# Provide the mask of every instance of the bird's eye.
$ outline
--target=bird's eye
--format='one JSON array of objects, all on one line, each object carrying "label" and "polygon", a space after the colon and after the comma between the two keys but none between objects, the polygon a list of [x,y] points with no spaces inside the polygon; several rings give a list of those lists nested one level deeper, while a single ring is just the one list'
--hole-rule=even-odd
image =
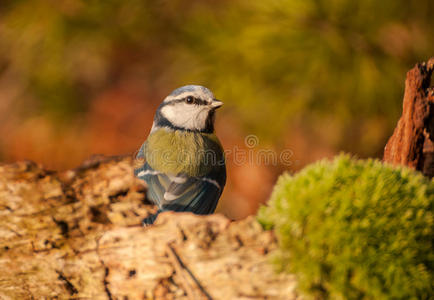
[{"label": "bird's eye", "polygon": [[194,98],[191,96],[186,97],[186,100],[185,100],[187,104],[193,104],[194,102]]}]

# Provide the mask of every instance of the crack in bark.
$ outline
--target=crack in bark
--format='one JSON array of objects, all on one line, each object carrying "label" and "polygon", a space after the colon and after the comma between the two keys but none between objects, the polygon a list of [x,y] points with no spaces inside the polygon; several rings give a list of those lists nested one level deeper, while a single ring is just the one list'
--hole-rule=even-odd
[{"label": "crack in bark", "polygon": [[61,231],[61,234],[66,238],[70,237],[69,236],[69,226],[67,222],[63,220],[56,220],[54,216],[53,215],[52,219],[54,223],[58,226]]},{"label": "crack in bark", "polygon": [[5,225],[3,226],[7,228],[6,229],[10,231],[18,237],[21,238],[22,236],[21,234],[12,228],[8,227],[10,226]]},{"label": "crack in bark", "polygon": [[191,271],[184,263],[173,247],[169,244],[168,245],[168,250],[169,248],[168,255],[169,257],[172,261],[174,265],[176,272],[182,277],[184,277],[185,287],[186,290],[188,294],[191,299],[197,299],[192,286],[190,285],[183,274],[183,270],[187,271],[186,272],[196,285],[196,287],[200,290],[207,300],[212,300],[212,298],[202,285],[201,285],[199,281],[194,275]]},{"label": "crack in bark", "polygon": [[64,275],[61,271],[56,270],[56,272],[59,276],[58,275],[58,279],[64,282],[65,284],[65,286],[70,294],[71,295],[78,294],[78,290],[77,289]]},{"label": "crack in bark", "polygon": [[99,251],[99,243],[100,239],[99,237],[96,241],[97,246],[96,249],[96,253],[101,264],[104,268],[104,275],[103,282],[104,290],[109,300],[113,300],[112,294],[109,288],[109,281],[107,280],[109,273],[110,270],[109,269],[105,264],[105,263],[101,257]]},{"label": "crack in bark", "polygon": [[[107,295],[109,300],[113,300],[112,295],[108,287],[109,283],[107,280],[107,278],[109,274],[109,268],[107,267],[105,267],[105,273],[103,283],[106,295]],[[104,264],[103,261],[102,263]]]}]

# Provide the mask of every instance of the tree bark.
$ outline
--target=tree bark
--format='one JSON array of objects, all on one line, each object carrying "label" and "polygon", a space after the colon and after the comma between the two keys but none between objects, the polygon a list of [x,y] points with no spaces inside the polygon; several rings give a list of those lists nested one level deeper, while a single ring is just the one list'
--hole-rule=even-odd
[{"label": "tree bark", "polygon": [[385,148],[383,160],[388,163],[405,165],[422,172],[425,175],[432,178],[434,174],[434,89],[430,86],[432,73],[434,69],[434,58],[432,58],[426,63],[418,64],[412,69],[407,74],[403,104],[403,113],[394,131]]},{"label": "tree bark", "polygon": [[156,209],[144,201],[146,188],[142,182],[134,177],[132,159],[124,158],[94,160],[79,168],[60,173],[50,172],[31,162],[23,162],[0,166],[0,299],[238,299],[297,299],[294,275],[275,273],[270,262],[270,252],[276,249],[276,241],[272,232],[263,230],[253,217],[234,223],[220,215],[198,216],[187,213],[162,213],[154,225],[144,228],[140,226],[140,220]]}]

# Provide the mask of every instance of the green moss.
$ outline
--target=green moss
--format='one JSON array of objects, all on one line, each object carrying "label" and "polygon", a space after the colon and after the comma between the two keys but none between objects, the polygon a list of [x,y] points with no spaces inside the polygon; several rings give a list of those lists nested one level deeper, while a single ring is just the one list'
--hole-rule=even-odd
[{"label": "green moss", "polygon": [[274,262],[281,271],[295,272],[298,276],[300,288],[313,297],[328,299],[428,299],[432,297],[434,280],[433,275],[434,255],[433,250],[433,218],[434,182],[407,168],[398,168],[383,164],[376,160],[355,160],[346,155],[340,155],[332,161],[322,161],[309,166],[294,176],[287,174],[281,176],[275,188],[267,207],[262,207],[259,212],[259,220],[267,228],[274,227],[280,246]]}]

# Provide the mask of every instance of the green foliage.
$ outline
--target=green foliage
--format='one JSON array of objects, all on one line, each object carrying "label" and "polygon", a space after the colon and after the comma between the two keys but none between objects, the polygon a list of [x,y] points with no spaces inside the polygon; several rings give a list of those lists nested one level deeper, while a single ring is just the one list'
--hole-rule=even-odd
[{"label": "green foliage", "polygon": [[356,160],[341,154],[332,161],[322,161],[309,166],[294,176],[287,174],[281,176],[274,190],[267,207],[262,207],[259,213],[259,220],[267,228],[274,227],[280,246],[275,262],[281,271],[295,272],[299,278],[300,287],[309,294],[327,299],[429,299],[433,292],[433,281],[434,254],[432,249],[433,225],[434,182],[407,168],[398,168],[383,164],[376,160]]},{"label": "green foliage", "polygon": [[[52,110],[70,113],[86,109],[87,102],[99,91],[119,80],[137,79],[148,83],[152,88],[163,89],[162,96],[176,86],[188,83],[196,83],[208,86],[235,111],[235,115],[248,130],[277,143],[290,125],[303,123],[304,128],[314,131],[324,127],[333,130],[332,147],[366,155],[374,155],[380,152],[400,113],[405,72],[417,62],[426,60],[434,51],[434,19],[431,14],[434,8],[433,0],[390,0],[376,1],[330,0],[212,1],[159,0],[99,1],[67,0],[59,1],[31,0],[23,1],[3,0],[0,9],[0,74],[18,80],[31,99],[36,99],[43,112]],[[161,81],[168,85],[160,88]]]},{"label": "green foliage", "polygon": [[[302,120],[305,126],[334,128],[338,137],[334,146],[347,151],[372,155],[375,141],[383,146],[400,113],[405,73],[418,61],[425,60],[434,52],[434,20],[428,12],[434,9],[433,1],[411,1],[401,0],[369,1],[288,0],[266,1],[253,1],[239,0],[217,15],[207,10],[197,12],[184,27],[191,43],[187,43],[196,74],[189,74],[188,78],[210,82],[222,99],[234,101],[238,110],[238,114],[247,125],[257,133],[275,138],[281,136],[287,125]],[[273,127],[268,123],[273,119]],[[377,122],[381,118],[384,123]],[[327,117],[333,115],[333,120]]]}]

